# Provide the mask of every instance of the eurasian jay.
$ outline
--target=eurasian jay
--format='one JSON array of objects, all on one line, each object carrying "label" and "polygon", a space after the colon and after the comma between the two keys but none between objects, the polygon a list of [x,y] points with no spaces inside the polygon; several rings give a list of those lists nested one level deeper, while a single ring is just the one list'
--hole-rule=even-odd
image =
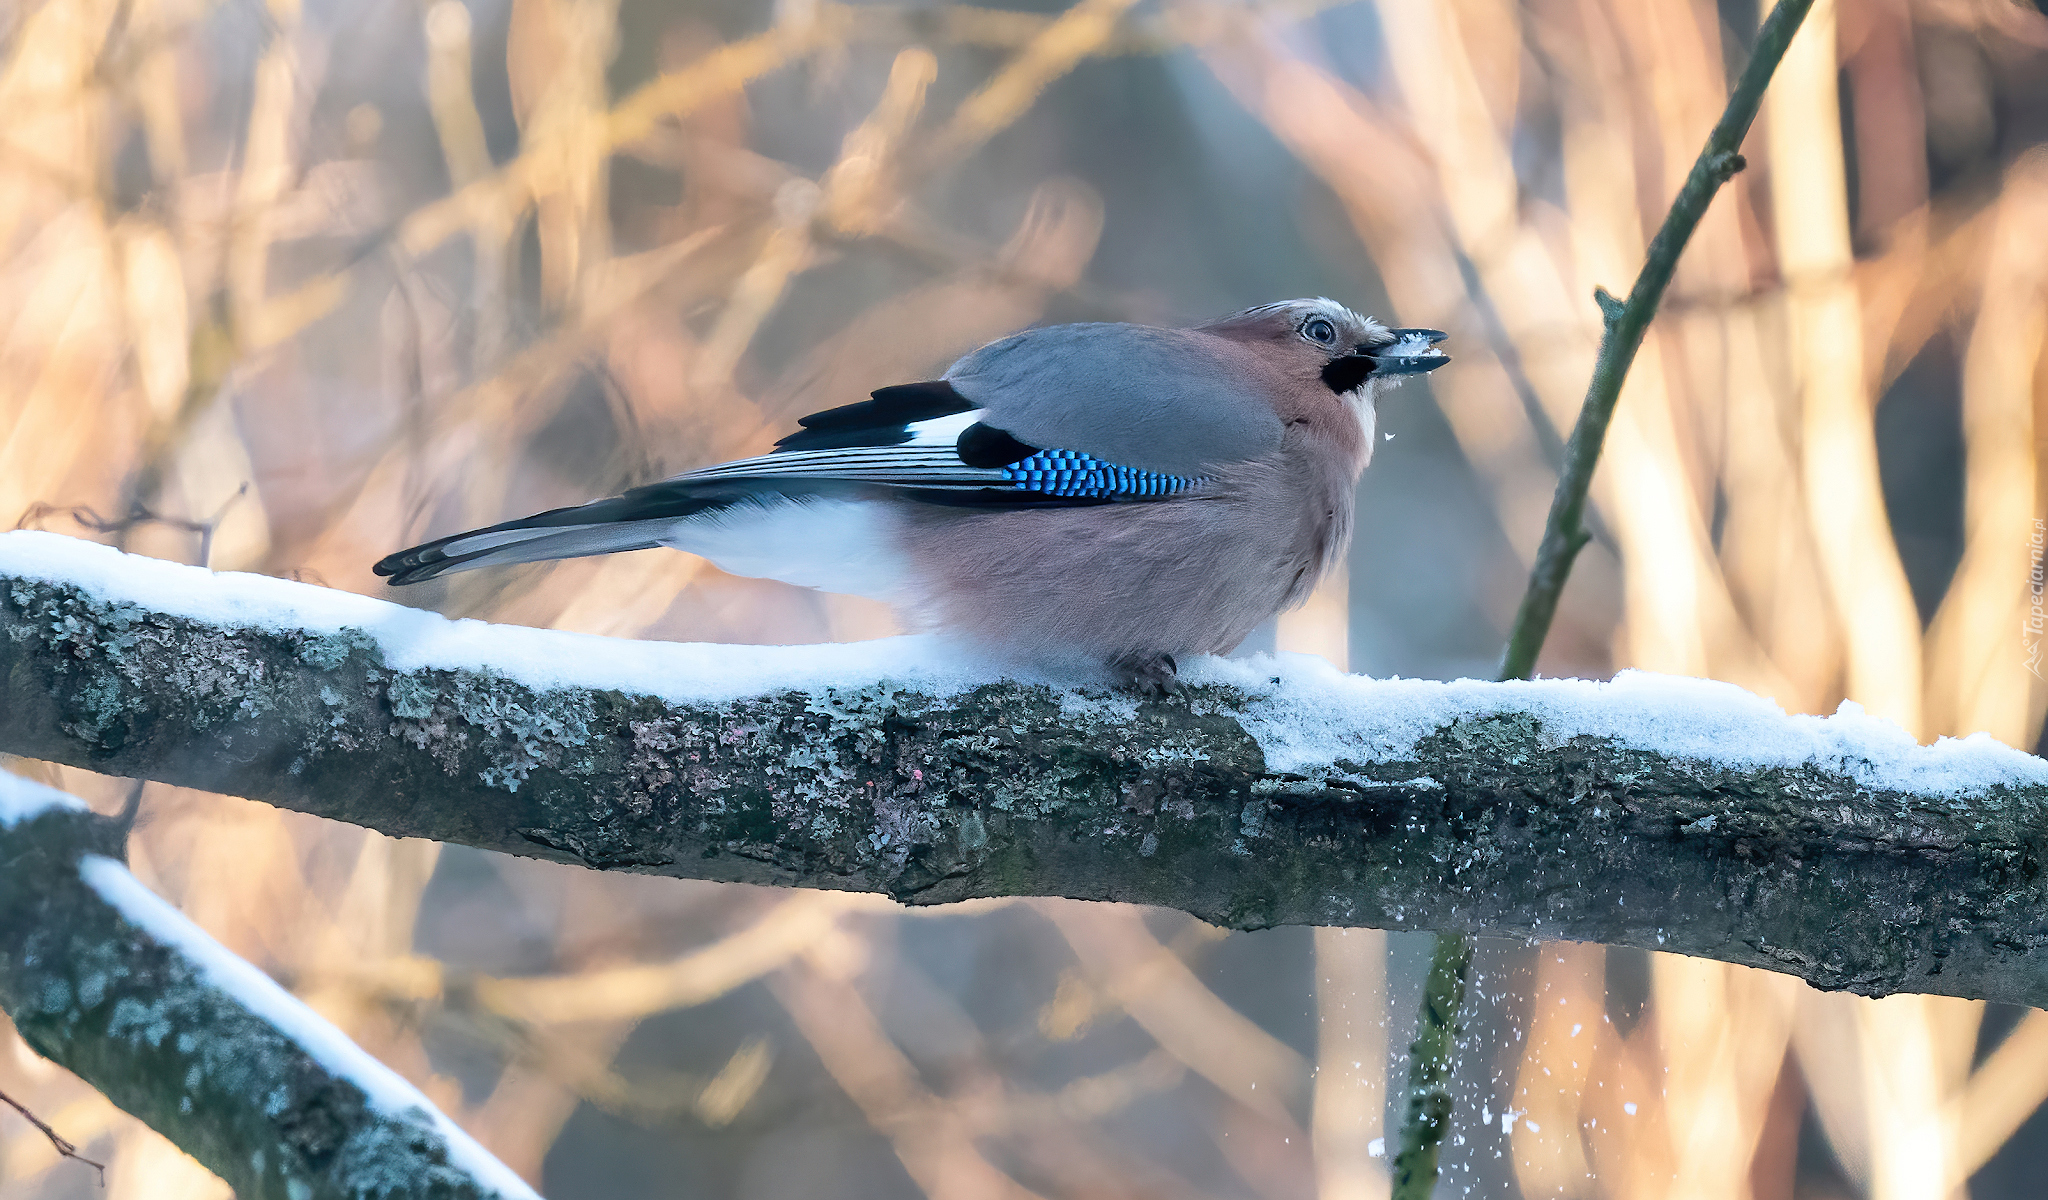
[{"label": "eurasian jay", "polygon": [[1098,322],[1033,329],[988,344],[956,361],[939,380],[880,388],[868,400],[808,416],[768,454],[701,468],[617,496],[439,539],[386,557],[373,569],[399,586],[455,571],[668,546],[703,556],[727,572],[886,600],[916,626],[952,631],[1001,654],[1042,662],[1089,660],[1143,691],[1172,690],[1179,655],[1230,652],[1261,622],[1303,601],[1349,545],[1355,482],[1372,455],[1377,395],[1403,378],[1444,365],[1440,330],[1388,328],[1324,298],[1264,304],[1190,329]]}]

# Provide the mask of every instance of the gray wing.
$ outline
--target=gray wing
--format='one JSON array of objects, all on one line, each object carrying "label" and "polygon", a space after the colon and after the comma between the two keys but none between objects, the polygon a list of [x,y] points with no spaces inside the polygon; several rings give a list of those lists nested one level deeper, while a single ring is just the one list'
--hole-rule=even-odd
[{"label": "gray wing", "polygon": [[984,412],[983,421],[1034,447],[1057,447],[1140,469],[1180,476],[1200,476],[1221,466],[1272,452],[1282,440],[1282,423],[1262,393],[1271,386],[1250,356],[1224,340],[1198,331],[1104,323],[1060,326],[1028,331],[987,345],[956,361],[943,378]]}]

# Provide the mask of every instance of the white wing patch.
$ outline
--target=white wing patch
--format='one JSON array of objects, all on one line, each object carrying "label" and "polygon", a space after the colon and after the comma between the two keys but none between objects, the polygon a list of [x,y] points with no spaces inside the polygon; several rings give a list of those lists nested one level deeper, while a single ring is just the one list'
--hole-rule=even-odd
[{"label": "white wing patch", "polygon": [[895,521],[887,506],[865,501],[770,497],[676,520],[661,540],[668,546],[704,557],[726,572],[740,576],[775,579],[796,585],[890,601],[901,599],[908,564],[894,534]]},{"label": "white wing patch", "polygon": [[908,445],[915,446],[942,445],[948,447],[954,446],[960,436],[967,428],[980,421],[986,413],[986,409],[977,409],[912,423],[904,427],[913,435]]},{"label": "white wing patch", "polygon": [[960,434],[980,418],[982,409],[908,424],[909,440],[894,445],[782,451],[707,467],[676,477],[681,480],[709,480],[772,478],[830,479],[908,487],[973,488],[1004,485],[1009,479],[1000,469],[973,468],[961,463],[956,446]]}]

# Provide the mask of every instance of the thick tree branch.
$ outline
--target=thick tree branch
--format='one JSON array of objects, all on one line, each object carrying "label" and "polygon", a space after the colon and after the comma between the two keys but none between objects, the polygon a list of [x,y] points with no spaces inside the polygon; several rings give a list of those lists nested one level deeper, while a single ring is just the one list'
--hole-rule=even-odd
[{"label": "thick tree branch", "polygon": [[915,639],[852,647],[759,648],[637,643],[463,622],[285,581],[205,573],[38,533],[0,536],[0,751],[240,795],[381,830],[587,865],[690,877],[884,892],[912,904],[994,895],[1051,895],[1168,905],[1235,929],[1302,923],[1559,938],[1660,948],[1786,971],[1827,989],[1934,992],[2048,1005],[2048,763],[1980,739],[1925,748],[1869,717],[1791,718],[1727,685],[1636,676],[1610,684],[1369,682],[1296,659],[1194,663],[1184,695],[1155,702],[975,676]]},{"label": "thick tree branch", "polygon": [[420,1096],[246,964],[234,959],[142,888],[117,861],[121,825],[37,786],[0,773],[0,1003],[31,1047],[77,1074],[216,1173],[246,1200],[330,1200],[374,1196],[398,1200],[536,1200],[532,1191],[435,1112]]}]

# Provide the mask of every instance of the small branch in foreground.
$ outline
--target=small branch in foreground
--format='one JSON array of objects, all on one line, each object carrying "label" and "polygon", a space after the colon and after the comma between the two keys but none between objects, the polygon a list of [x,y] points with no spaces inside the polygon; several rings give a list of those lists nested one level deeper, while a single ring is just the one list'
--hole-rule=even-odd
[{"label": "small branch in foreground", "polygon": [[1439,934],[1431,968],[1425,982],[1417,1036],[1411,1047],[1402,1147],[1393,1164],[1393,1195],[1427,1195],[1438,1175],[1441,1144],[1449,1129],[1453,1103],[1446,1084],[1453,1061],[1460,1026],[1456,1023],[1464,998],[1474,939],[1464,934]]},{"label": "small branch in foreground", "polygon": [[4,1092],[0,1090],[0,1103],[4,1103],[12,1108],[42,1133],[61,1157],[72,1159],[94,1168],[98,1173],[100,1185],[105,1186],[105,1165],[80,1153],[76,1145],[56,1132],[54,1128],[39,1118],[36,1114]]}]

